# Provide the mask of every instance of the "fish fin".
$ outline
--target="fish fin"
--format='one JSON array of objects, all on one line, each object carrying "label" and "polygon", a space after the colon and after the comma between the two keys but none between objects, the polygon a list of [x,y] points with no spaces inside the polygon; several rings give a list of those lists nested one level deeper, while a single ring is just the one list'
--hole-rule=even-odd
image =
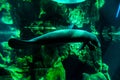
[{"label": "fish fin", "polygon": [[15,39],[11,39],[8,41],[8,45],[13,48],[17,49],[21,49],[31,47],[35,44],[33,44],[30,42],[21,40]]},{"label": "fish fin", "polygon": [[74,25],[75,24],[70,24],[68,27],[68,29],[73,29]]},{"label": "fish fin", "polygon": [[79,47],[79,51],[83,49],[84,49],[84,48],[87,44],[87,42],[85,42],[81,43],[81,46]]}]

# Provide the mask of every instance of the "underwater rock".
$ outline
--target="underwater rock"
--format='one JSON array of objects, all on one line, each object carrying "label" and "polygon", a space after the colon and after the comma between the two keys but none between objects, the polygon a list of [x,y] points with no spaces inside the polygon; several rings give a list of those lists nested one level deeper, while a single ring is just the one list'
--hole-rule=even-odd
[{"label": "underwater rock", "polygon": [[109,73],[108,74],[109,66],[107,64],[103,63],[102,66],[102,71],[101,72],[103,73],[107,80],[111,80]]},{"label": "underwater rock", "polygon": [[83,80],[89,80],[87,79],[92,80],[111,80],[109,75],[108,72],[108,67],[104,62],[102,65],[102,71],[98,72],[93,74],[83,73]]},{"label": "underwater rock", "polygon": [[0,23],[2,23],[8,25],[12,25],[13,23],[13,22],[10,11],[11,9],[11,5],[6,1],[8,0],[1,0],[0,3]]},{"label": "underwater rock", "polygon": [[98,73],[92,74],[83,73],[83,80],[107,80],[105,76],[104,77],[103,73],[99,72]]}]

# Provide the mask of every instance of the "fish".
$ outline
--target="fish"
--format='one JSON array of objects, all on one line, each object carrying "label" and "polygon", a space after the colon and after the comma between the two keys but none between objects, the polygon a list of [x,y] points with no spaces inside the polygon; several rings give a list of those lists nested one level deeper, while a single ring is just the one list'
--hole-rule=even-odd
[{"label": "fish", "polygon": [[58,30],[50,32],[47,33],[37,37],[27,40],[21,40],[13,38],[12,38],[8,41],[8,45],[13,48],[19,49],[23,49],[27,47],[30,47],[38,45],[50,45],[62,43],[77,42],[84,42],[86,43],[90,41],[91,43],[98,47],[102,46],[100,45],[100,41],[98,39],[95,34],[89,32],[84,30],[74,29],[61,29],[63,30]]},{"label": "fish", "polygon": [[86,1],[84,0],[51,0],[58,3],[69,4],[75,4],[80,3]]},{"label": "fish", "polygon": [[120,11],[120,5],[119,3],[118,9],[116,14],[116,18],[118,18]]}]

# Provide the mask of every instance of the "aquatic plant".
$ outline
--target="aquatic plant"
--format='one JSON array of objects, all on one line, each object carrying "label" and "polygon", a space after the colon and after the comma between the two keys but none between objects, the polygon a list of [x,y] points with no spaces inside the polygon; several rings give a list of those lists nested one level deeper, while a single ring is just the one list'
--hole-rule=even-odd
[{"label": "aquatic plant", "polygon": [[[12,59],[11,61],[11,52],[12,48],[10,46],[9,48],[8,42],[2,42],[1,44],[3,49],[3,53],[0,53],[0,57],[2,60],[4,64],[8,64],[11,63]],[[3,54],[5,55],[7,56],[3,56]]]},{"label": "aquatic plant", "polygon": [[6,24],[13,24],[13,22],[10,12],[11,6],[6,0],[2,0],[4,1],[0,2],[0,11],[2,14],[2,16],[0,20],[2,20],[0,21]]},{"label": "aquatic plant", "polygon": [[104,3],[105,5],[105,0],[96,0],[95,6],[99,9],[99,8],[103,7]]},{"label": "aquatic plant", "polygon": [[[63,66],[60,58],[58,58],[57,62],[56,60],[53,67],[49,69],[47,74],[46,75],[45,79],[48,80],[59,80],[57,79],[61,80],[65,80],[66,79],[65,70]],[[53,74],[54,74],[54,75],[53,76]]]},{"label": "aquatic plant", "polygon": [[70,9],[69,18],[70,23],[75,25],[79,28],[82,28],[84,23],[87,23],[85,24],[89,23],[89,19],[87,18],[85,18],[86,12],[82,11],[78,6],[77,8],[73,9],[74,10]]}]

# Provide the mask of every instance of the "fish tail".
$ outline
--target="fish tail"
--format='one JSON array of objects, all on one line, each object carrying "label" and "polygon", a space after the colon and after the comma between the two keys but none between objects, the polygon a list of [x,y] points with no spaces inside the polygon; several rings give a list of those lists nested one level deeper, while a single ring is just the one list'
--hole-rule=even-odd
[{"label": "fish tail", "polygon": [[8,41],[8,45],[13,48],[18,49],[28,48],[33,46],[34,44],[30,42],[21,40],[15,39],[11,39]]}]

